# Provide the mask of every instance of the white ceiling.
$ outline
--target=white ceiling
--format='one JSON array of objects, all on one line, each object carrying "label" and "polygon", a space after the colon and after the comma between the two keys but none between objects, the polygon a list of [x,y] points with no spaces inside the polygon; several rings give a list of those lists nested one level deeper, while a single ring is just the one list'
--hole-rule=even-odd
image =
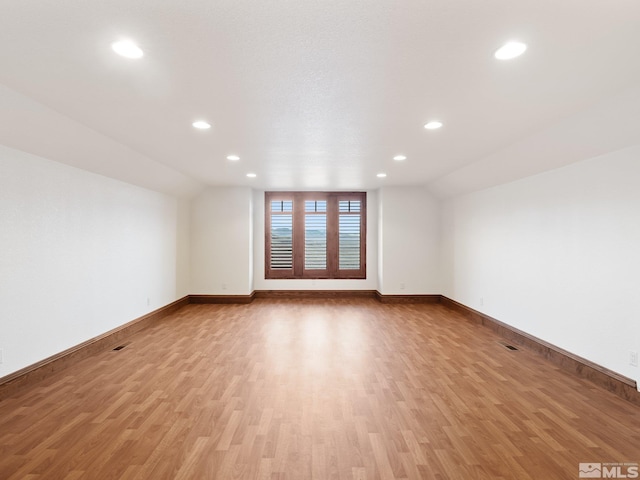
[{"label": "white ceiling", "polygon": [[[635,144],[640,144],[640,3],[636,0],[334,0],[312,1],[288,0],[0,0],[0,111],[0,143],[126,181],[178,195],[188,195],[204,185],[245,185],[268,189],[367,189],[387,185],[428,185],[439,197],[459,194]],[[494,60],[493,53],[502,43],[515,38],[530,46],[524,56],[508,62]],[[134,39],[146,53],[139,61],[115,56],[109,44],[124,37]],[[426,131],[422,125],[434,117],[445,123],[440,131]],[[214,125],[209,131],[195,131],[190,123],[204,118]],[[392,156],[402,153],[409,159],[394,163]],[[242,159],[231,163],[225,157],[233,152]],[[253,180],[244,176],[249,170],[259,175]],[[385,171],[388,178],[378,179],[375,174]]]}]

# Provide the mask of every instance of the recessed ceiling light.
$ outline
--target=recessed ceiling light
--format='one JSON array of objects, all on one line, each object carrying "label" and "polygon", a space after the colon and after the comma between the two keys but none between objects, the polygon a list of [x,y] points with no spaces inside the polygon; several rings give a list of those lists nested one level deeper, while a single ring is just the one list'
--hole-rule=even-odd
[{"label": "recessed ceiling light", "polygon": [[136,59],[141,58],[144,54],[142,50],[134,43],[128,40],[123,40],[112,43],[112,49],[118,54],[122,56],[127,58]]},{"label": "recessed ceiling light", "polygon": [[435,120],[434,121],[430,121],[424,125],[425,130],[426,129],[433,130],[441,128],[443,125],[443,123],[439,121]]},{"label": "recessed ceiling light", "polygon": [[388,175],[385,173],[381,173],[383,172],[377,174],[378,179],[379,178],[384,178]]},{"label": "recessed ceiling light", "polygon": [[515,58],[523,54],[527,50],[527,45],[523,43],[519,42],[508,42],[497,50],[494,54],[494,58],[501,60],[507,60]]},{"label": "recessed ceiling light", "polygon": [[236,155],[228,155],[226,158],[231,161],[236,161],[240,160],[240,157]]},{"label": "recessed ceiling light", "polygon": [[407,159],[408,158],[404,155],[397,155],[393,157],[393,160],[398,161],[403,161]]},{"label": "recessed ceiling light", "polygon": [[211,128],[211,126],[208,122],[204,121],[196,121],[192,123],[192,126],[198,129],[202,129],[202,130]]},{"label": "recessed ceiling light", "polygon": [[256,178],[257,176],[257,174],[253,173],[247,173],[246,176],[250,178]]}]

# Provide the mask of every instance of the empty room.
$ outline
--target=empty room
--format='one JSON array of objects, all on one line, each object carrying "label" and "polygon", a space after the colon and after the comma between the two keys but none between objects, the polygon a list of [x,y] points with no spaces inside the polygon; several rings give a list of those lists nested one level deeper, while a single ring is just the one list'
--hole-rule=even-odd
[{"label": "empty room", "polygon": [[383,480],[640,478],[640,3],[635,1],[463,0],[180,0],[1,0],[0,11],[0,480],[155,479]]}]

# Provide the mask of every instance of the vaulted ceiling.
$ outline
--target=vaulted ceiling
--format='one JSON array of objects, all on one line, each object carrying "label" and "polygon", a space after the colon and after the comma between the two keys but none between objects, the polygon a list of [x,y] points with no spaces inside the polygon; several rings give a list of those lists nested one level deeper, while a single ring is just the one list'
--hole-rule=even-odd
[{"label": "vaulted ceiling", "polygon": [[[143,186],[178,195],[189,195],[206,185],[241,185],[269,189],[368,189],[386,185],[425,185],[441,197],[460,194],[640,143],[640,3],[635,0],[483,0],[273,0],[38,0],[3,0],[0,9],[0,143],[15,148]],[[507,62],[494,59],[493,52],[508,40],[524,41],[529,47],[523,55]],[[110,44],[124,38],[134,40],[145,53],[137,60],[116,56]],[[444,124],[439,130],[426,130],[422,125],[436,118]],[[203,119],[213,126],[207,130],[195,130],[191,123]],[[402,154],[408,158],[396,162],[392,157]],[[226,160],[231,153],[241,160]]]}]

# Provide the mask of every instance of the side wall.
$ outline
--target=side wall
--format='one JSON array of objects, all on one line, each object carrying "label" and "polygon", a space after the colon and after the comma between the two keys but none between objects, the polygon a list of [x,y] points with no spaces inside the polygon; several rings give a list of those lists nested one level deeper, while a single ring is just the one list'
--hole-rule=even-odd
[{"label": "side wall", "polygon": [[108,331],[177,299],[176,283],[178,224],[177,200],[173,198],[55,162],[0,146],[0,347],[2,354],[0,378]]},{"label": "side wall", "polygon": [[181,298],[191,293],[190,263],[191,259],[191,202],[187,199],[178,199],[177,204],[178,212],[176,237],[177,247],[176,270],[176,289],[177,297]]},{"label": "side wall", "polygon": [[630,351],[640,351],[640,186],[640,147],[633,147],[500,186],[446,201],[443,211],[443,247],[444,295],[591,361],[640,382],[639,368],[630,365]]},{"label": "side wall", "polygon": [[249,295],[252,291],[252,190],[248,187],[209,187],[191,201],[191,294],[220,295]]},{"label": "side wall", "polygon": [[440,234],[439,230],[440,222],[439,202],[423,187],[384,187],[379,190],[379,263],[380,275],[378,289],[383,295],[420,295],[441,293],[440,270]]}]

